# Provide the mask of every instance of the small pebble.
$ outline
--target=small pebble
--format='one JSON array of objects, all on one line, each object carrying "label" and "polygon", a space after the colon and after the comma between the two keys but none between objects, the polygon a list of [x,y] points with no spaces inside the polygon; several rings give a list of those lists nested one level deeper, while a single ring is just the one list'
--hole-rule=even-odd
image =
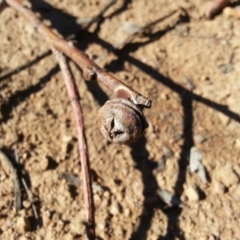
[{"label": "small pebble", "polygon": [[67,232],[64,236],[63,234],[63,240],[72,240],[74,238],[72,234],[68,233]]},{"label": "small pebble", "polygon": [[206,183],[208,182],[207,175],[205,168],[202,164],[200,165],[199,166],[198,171],[198,175],[203,182]]},{"label": "small pebble", "polygon": [[50,215],[51,217],[51,213],[47,210],[43,212],[42,217],[43,226],[45,226],[45,227],[49,225],[47,224],[49,224],[51,220]]},{"label": "small pebble", "polygon": [[209,81],[209,77],[208,77],[204,75],[203,74],[200,78],[200,81]]},{"label": "small pebble", "polygon": [[183,207],[183,204],[180,202],[182,201],[170,192],[166,190],[158,189],[157,192],[157,194],[162,201],[169,205],[180,206],[178,207]]},{"label": "small pebble", "polygon": [[195,86],[188,78],[184,77],[183,82],[187,89],[190,91],[194,90],[196,87]]},{"label": "small pebble", "polygon": [[100,204],[101,200],[100,196],[98,194],[94,194],[93,196],[95,205],[96,205]]},{"label": "small pebble", "polygon": [[102,200],[100,204],[100,208],[105,208],[109,206],[109,200],[105,198],[103,199]]},{"label": "small pebble", "polygon": [[226,126],[230,123],[231,119],[227,116],[224,114],[219,112],[218,115],[220,120],[224,126]]},{"label": "small pebble", "polygon": [[103,196],[104,197],[108,199],[109,199],[110,195],[110,192],[108,191],[104,191]]},{"label": "small pebble", "polygon": [[23,152],[22,159],[25,160],[29,157],[29,155],[26,151],[24,154]]},{"label": "small pebble", "polygon": [[120,210],[120,205],[115,201],[113,200],[110,207],[110,210],[109,210],[112,215],[115,215],[119,214],[121,209]]},{"label": "small pebble", "polygon": [[173,151],[169,148],[165,146],[163,148],[163,157],[166,159],[170,158],[173,154]]},{"label": "small pebble", "polygon": [[233,8],[229,7],[225,7],[227,8],[224,8],[223,12],[224,16],[228,17],[229,18],[240,19],[240,8],[238,7]]},{"label": "small pebble", "polygon": [[199,169],[199,165],[201,165],[201,162],[203,157],[202,153],[198,148],[194,147],[192,147],[190,151],[190,172],[195,172]]},{"label": "small pebble", "polygon": [[237,185],[234,189],[232,193],[233,198],[237,201],[240,201],[240,185]]},{"label": "small pebble", "polygon": [[47,170],[47,169],[49,165],[49,161],[47,157],[46,156],[42,158],[41,158],[38,164],[39,164],[39,168],[41,168],[38,170],[43,171]]},{"label": "small pebble", "polygon": [[24,208],[29,208],[31,206],[31,202],[27,200],[23,201],[23,204]]},{"label": "small pebble", "polygon": [[59,176],[60,179],[62,179],[66,180],[67,184],[72,185],[77,185],[75,186],[80,185],[82,184],[82,181],[79,176],[76,176],[72,174],[65,173],[61,173]]},{"label": "small pebble", "polygon": [[70,143],[72,141],[73,137],[74,136],[68,135],[63,135],[62,138],[62,142],[66,143]]},{"label": "small pebble", "polygon": [[234,185],[238,184],[239,180],[239,178],[238,176],[233,169],[231,164],[228,162],[223,166],[221,166],[217,169],[216,174],[215,173],[217,179],[221,181],[224,186],[228,188]]},{"label": "small pebble", "polygon": [[239,138],[235,140],[235,146],[238,148],[240,148],[240,138]]},{"label": "small pebble", "polygon": [[199,200],[199,196],[198,192],[196,188],[192,186],[190,186],[186,188],[184,192],[187,197],[189,201],[197,201]]},{"label": "small pebble", "polygon": [[17,220],[16,227],[17,228],[19,232],[23,233],[30,230],[30,223],[28,219],[22,215],[20,216],[19,216]]},{"label": "small pebble", "polygon": [[25,236],[21,236],[21,237],[17,239],[19,240],[27,240],[29,239]]},{"label": "small pebble", "polygon": [[214,193],[219,194],[221,195],[225,193],[226,189],[224,185],[220,182],[216,180],[212,182],[212,188]]},{"label": "small pebble", "polygon": [[203,157],[202,153],[198,148],[194,147],[192,147],[190,151],[190,172],[193,172],[191,173],[198,171],[198,174],[201,180],[205,183],[207,182],[207,176],[205,168],[202,163],[202,159]]},{"label": "small pebble", "polygon": [[194,142],[197,143],[202,143],[207,140],[206,139],[204,136],[203,136],[199,134],[195,134],[194,137]]},{"label": "small pebble", "polygon": [[169,98],[169,97],[166,93],[162,93],[160,96],[161,99],[164,100],[168,100]]},{"label": "small pebble", "polygon": [[125,217],[129,217],[131,213],[130,210],[131,209],[125,208],[123,213]]},{"label": "small pebble", "polygon": [[116,200],[119,202],[123,201],[123,196],[122,192],[116,192]]},{"label": "small pebble", "polygon": [[165,167],[166,163],[166,160],[163,156],[162,158],[159,162],[158,160],[157,168],[157,172],[158,172],[162,171]]},{"label": "small pebble", "polygon": [[92,186],[93,190],[95,190],[97,192],[103,192],[104,191],[101,185],[97,184],[98,183],[93,183]]},{"label": "small pebble", "polygon": [[71,233],[75,235],[78,234],[83,234],[81,233],[85,232],[85,227],[83,223],[83,219],[81,214],[79,211],[71,221],[69,225],[70,234]]},{"label": "small pebble", "polygon": [[91,20],[91,18],[79,18],[76,20],[77,24],[81,25],[85,26],[84,25],[89,23]]},{"label": "small pebble", "polygon": [[142,28],[138,25],[133,23],[127,22],[123,23],[122,26],[123,30],[124,30],[129,33],[133,34],[138,32],[141,31]]},{"label": "small pebble", "polygon": [[103,231],[105,228],[105,223],[98,223],[96,226],[97,228]]}]

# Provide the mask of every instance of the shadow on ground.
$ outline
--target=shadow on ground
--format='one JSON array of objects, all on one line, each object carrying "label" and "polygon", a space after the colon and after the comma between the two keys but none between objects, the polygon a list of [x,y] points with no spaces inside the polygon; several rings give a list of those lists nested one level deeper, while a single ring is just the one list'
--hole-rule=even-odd
[{"label": "shadow on ground", "polygon": [[[181,16],[175,24],[163,30],[148,36],[148,41],[139,43],[130,43],[126,45],[120,50],[115,50],[111,43],[109,43],[102,39],[97,34],[101,24],[108,18],[112,18],[116,15],[125,11],[127,8],[129,1],[124,1],[121,7],[109,16],[100,18],[95,32],[91,33],[84,29],[78,24],[75,18],[55,8],[48,3],[41,1],[31,0],[33,6],[33,10],[40,12],[43,18],[50,20],[53,28],[55,28],[66,38],[73,34],[78,42],[79,47],[82,51],[86,50],[89,44],[93,42],[98,44],[109,51],[113,51],[118,58],[107,66],[106,69],[111,72],[116,72],[120,70],[124,61],[128,62],[147,74],[155,81],[166,86],[175,92],[179,94],[184,114],[183,121],[184,122],[183,133],[184,142],[182,147],[179,162],[179,170],[177,180],[175,184],[175,194],[179,196],[183,193],[183,185],[186,179],[186,170],[188,163],[190,148],[194,145],[192,129],[193,120],[193,110],[192,105],[193,101],[200,102],[211,108],[222,113],[235,121],[240,122],[240,116],[230,110],[225,106],[210,100],[191,92],[163,75],[151,66],[130,55],[139,48],[143,46],[159,39],[165,34],[173,29],[179,24],[183,24],[189,21],[188,15]],[[185,238],[179,227],[179,217],[182,211],[180,208],[172,207],[164,210],[165,204],[159,200],[159,203],[154,204],[150,204],[144,201],[143,209],[140,218],[140,223],[135,232],[132,233],[131,239],[147,239],[147,233],[150,228],[155,208],[161,209],[168,218],[168,224],[166,236],[159,236],[158,240],[170,240],[176,238],[184,240]],[[148,159],[149,154],[146,148],[146,138],[142,137],[138,142],[132,145],[131,153],[137,169],[141,172],[144,187],[143,194],[146,199],[156,195],[156,191],[159,187],[152,171],[153,169]],[[0,121],[0,123],[7,121],[11,114],[11,109],[17,105],[33,92],[40,91],[44,85],[49,79],[51,75],[59,71],[58,67],[55,67],[35,86],[29,88],[20,93],[16,93],[1,107],[1,111],[4,117]],[[97,83],[87,83],[88,89],[94,96],[101,106],[107,100],[107,96]],[[37,64],[38,58],[30,63],[23,66],[12,72],[14,74],[33,64]],[[8,74],[0,78],[1,83],[12,75]]]}]

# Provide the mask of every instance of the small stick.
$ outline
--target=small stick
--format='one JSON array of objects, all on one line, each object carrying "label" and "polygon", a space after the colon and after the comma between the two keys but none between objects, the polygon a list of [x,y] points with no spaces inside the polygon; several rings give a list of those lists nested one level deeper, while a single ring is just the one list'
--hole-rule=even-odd
[{"label": "small stick", "polygon": [[18,174],[17,171],[12,162],[0,148],[0,160],[1,160],[7,164],[11,170],[12,179],[13,181],[15,200],[15,207],[17,210],[21,210],[22,206],[22,201],[21,203],[22,196],[21,191],[21,187]]},{"label": "small stick", "polygon": [[87,235],[88,239],[95,239],[95,233],[94,210],[94,204],[92,194],[92,188],[90,174],[90,169],[87,149],[84,132],[83,117],[82,110],[81,106],[79,102],[79,95],[77,91],[74,79],[66,60],[65,56],[56,49],[52,48],[53,51],[57,59],[64,78],[69,97],[71,101],[76,120],[76,124],[78,136],[79,153],[80,157],[81,165],[83,180],[83,185],[84,199],[86,214],[86,221]]},{"label": "small stick", "polygon": [[[39,228],[39,217],[37,212],[36,207],[33,200],[32,194],[29,189],[25,180],[22,175],[21,177],[21,181],[24,188],[27,194],[29,201],[30,201],[34,216],[37,221],[37,228]],[[19,164],[19,158],[18,153],[16,148],[14,152],[16,162]]]},{"label": "small stick", "polygon": [[8,5],[16,10],[22,14],[36,29],[45,39],[47,42],[57,50],[65,54],[77,64],[82,70],[83,77],[87,80],[91,80],[95,79],[115,93],[117,97],[121,97],[123,98],[130,99],[134,104],[141,105],[144,107],[149,108],[151,107],[151,101],[118,80],[102,69],[96,64],[91,60],[89,59],[87,55],[76,48],[73,44],[62,39],[49,28],[42,23],[41,19],[36,16],[31,10],[23,6],[19,0],[5,0]]},{"label": "small stick", "polygon": [[0,13],[4,10],[7,5],[6,4],[5,0],[0,0]]},{"label": "small stick", "polygon": [[217,14],[223,10],[230,2],[230,0],[213,0],[208,7],[206,11],[205,15],[207,19],[211,19]]},{"label": "small stick", "polygon": [[23,186],[27,194],[29,201],[30,201],[34,216],[37,221],[37,228],[39,228],[39,217],[37,212],[36,207],[33,200],[32,195],[29,189],[28,188],[27,184],[24,178],[22,176],[21,181]]}]

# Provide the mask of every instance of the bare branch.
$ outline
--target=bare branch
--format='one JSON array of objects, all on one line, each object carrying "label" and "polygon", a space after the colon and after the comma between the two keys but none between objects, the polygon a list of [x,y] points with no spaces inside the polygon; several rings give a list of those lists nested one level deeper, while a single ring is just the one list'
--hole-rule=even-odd
[{"label": "bare branch", "polygon": [[6,4],[5,0],[0,0],[0,13],[5,9],[6,5]]},{"label": "bare branch", "polygon": [[[25,180],[23,176],[21,176],[20,179],[21,179],[22,185],[25,190],[25,191],[27,194],[29,201],[30,201],[34,216],[37,222],[37,227],[38,229],[40,225],[39,222],[39,218],[36,207],[33,200],[32,194],[29,189]],[[18,164],[20,163],[19,160],[18,152],[16,148],[14,152],[16,163]]]},{"label": "bare branch", "polygon": [[15,203],[15,207],[18,211],[19,210],[22,208],[22,198],[21,187],[17,170],[14,166],[12,162],[1,149],[0,151],[0,161],[3,161],[1,162],[6,163],[11,170],[11,175],[14,187]]},{"label": "bare branch", "polygon": [[65,54],[75,62],[82,70],[83,75],[84,79],[89,80],[97,79],[99,82],[107,87],[116,94],[117,97],[125,98],[131,100],[134,104],[141,105],[148,108],[151,107],[151,101],[140,94],[127,86],[117,79],[112,76],[104,70],[99,67],[99,66],[89,59],[87,55],[77,49],[73,44],[62,39],[49,28],[42,23],[41,19],[36,16],[31,10],[23,6],[19,0],[6,0],[7,4],[25,16],[25,17],[37,30],[45,39],[52,46],[56,49]]},{"label": "bare branch", "polygon": [[211,19],[217,14],[223,10],[230,2],[230,0],[213,0],[207,8],[206,11],[205,15],[207,19]]},{"label": "bare branch", "polygon": [[89,239],[95,239],[94,205],[92,194],[92,188],[90,174],[90,169],[87,149],[84,132],[83,115],[81,106],[79,102],[79,95],[76,89],[75,82],[73,76],[67,63],[65,58],[62,53],[53,48],[53,51],[57,59],[64,78],[69,97],[70,98],[75,115],[78,137],[79,151],[83,180],[83,185],[84,199],[86,214],[86,221],[87,235]]}]

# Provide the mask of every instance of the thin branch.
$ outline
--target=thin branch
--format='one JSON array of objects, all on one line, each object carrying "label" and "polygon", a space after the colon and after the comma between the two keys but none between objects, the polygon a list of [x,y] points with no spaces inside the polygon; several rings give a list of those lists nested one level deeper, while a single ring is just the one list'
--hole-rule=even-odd
[{"label": "thin branch", "polygon": [[6,4],[5,0],[0,0],[0,13],[5,9],[6,5]]},{"label": "thin branch", "polygon": [[15,199],[15,207],[17,210],[21,210],[22,206],[22,204],[21,199],[22,201],[21,187],[19,179],[18,173],[13,163],[12,162],[1,149],[0,151],[0,161],[4,162],[8,165],[11,170],[11,177],[12,177]]},{"label": "thin branch", "polygon": [[[25,180],[23,176],[20,177],[22,185],[25,190],[25,191],[27,194],[29,201],[30,201],[34,216],[37,222],[37,227],[38,229],[40,225],[39,222],[39,215],[38,215],[36,207],[33,200],[32,194],[29,189]],[[14,152],[16,163],[19,164],[20,164],[19,157],[17,149],[16,148]]]},{"label": "thin branch", "polygon": [[230,0],[213,0],[209,5],[206,10],[206,11],[205,15],[207,19],[211,19],[217,14],[223,10],[230,2]]},{"label": "thin branch", "polygon": [[36,207],[33,200],[32,195],[32,193],[30,191],[24,178],[22,176],[21,181],[23,186],[27,194],[29,200],[31,204],[32,210],[35,218],[37,222],[37,229],[38,229],[40,225],[39,222],[39,218]]},{"label": "thin branch", "polygon": [[84,79],[89,80],[98,79],[99,83],[104,85],[117,95],[115,96],[130,99],[134,103],[148,108],[151,107],[151,101],[132,89],[127,86],[117,79],[112,76],[104,70],[99,67],[99,66],[89,59],[87,55],[76,48],[73,44],[62,39],[49,28],[42,23],[41,19],[36,16],[31,10],[23,6],[19,0],[6,0],[7,4],[22,14],[36,29],[45,39],[49,44],[59,51],[64,53],[78,65],[82,70],[83,75]]},{"label": "thin branch", "polygon": [[79,153],[80,157],[82,174],[83,178],[83,185],[84,199],[86,214],[86,219],[87,235],[89,239],[95,239],[95,232],[94,211],[94,205],[92,192],[92,188],[90,174],[90,169],[87,149],[84,132],[83,115],[81,106],[79,102],[79,95],[76,89],[75,82],[72,74],[66,60],[65,56],[57,50],[53,48],[53,51],[57,59],[64,78],[69,97],[75,114],[77,131],[78,135]]}]

